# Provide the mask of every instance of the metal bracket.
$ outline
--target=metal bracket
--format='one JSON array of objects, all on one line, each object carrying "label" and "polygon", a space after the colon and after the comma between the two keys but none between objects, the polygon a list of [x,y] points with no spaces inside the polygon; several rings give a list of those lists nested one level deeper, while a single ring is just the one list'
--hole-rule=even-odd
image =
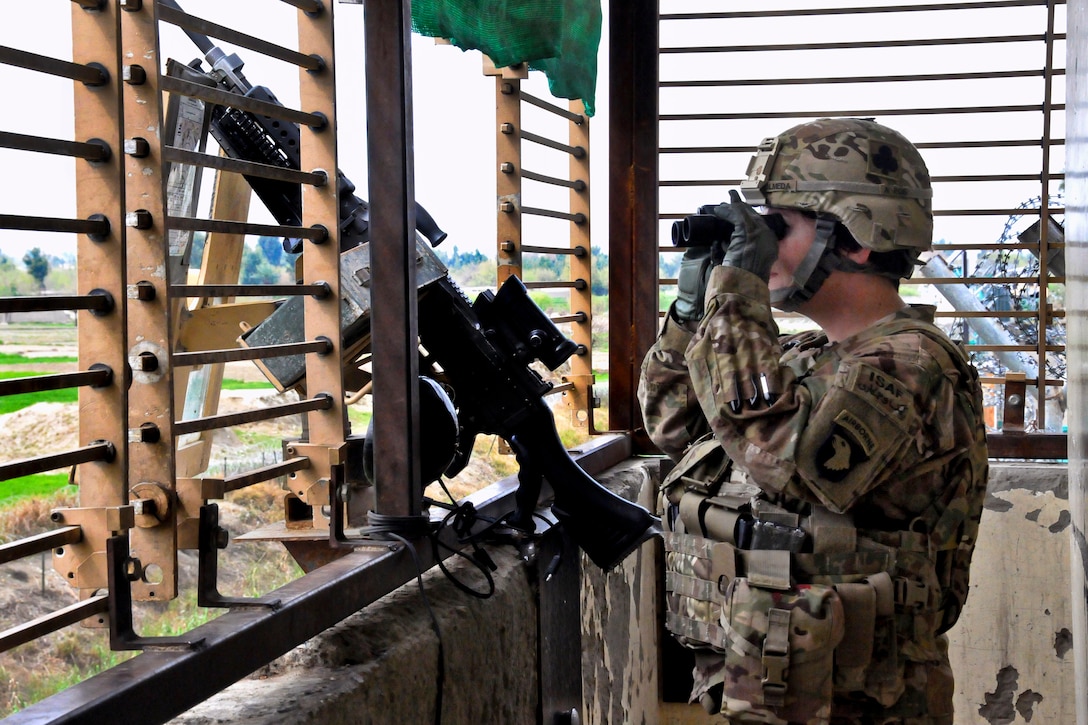
[{"label": "metal bracket", "polygon": [[1025,432],[1026,377],[1024,372],[1007,372],[1005,376],[1002,432],[1006,434],[1021,434]]},{"label": "metal bracket", "polygon": [[109,538],[106,542],[110,599],[109,618],[110,646],[113,651],[142,650],[147,648],[166,649],[194,649],[203,642],[203,638],[169,637],[142,637],[135,633],[133,626],[131,580],[137,574],[132,569],[127,536],[117,535]]},{"label": "metal bracket", "polygon": [[197,598],[198,606],[209,607],[269,607],[277,610],[281,603],[280,599],[229,597],[222,595],[218,590],[218,550],[227,546],[227,531],[219,526],[217,504],[206,504],[200,508]]}]

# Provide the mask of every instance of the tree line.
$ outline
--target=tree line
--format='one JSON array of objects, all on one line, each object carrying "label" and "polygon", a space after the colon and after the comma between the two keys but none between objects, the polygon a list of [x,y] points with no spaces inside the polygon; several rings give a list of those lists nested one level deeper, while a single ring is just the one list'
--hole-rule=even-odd
[{"label": "tree line", "polygon": [[[25,295],[45,292],[72,293],[76,291],[75,260],[73,254],[62,257],[49,255],[36,246],[22,257],[21,266],[0,251],[0,295]],[[241,284],[274,284],[289,283],[295,279],[295,267],[298,255],[286,252],[281,237],[260,236],[255,244],[246,244],[242,255]],[[438,247],[434,251],[458,284],[467,287],[494,287],[497,275],[495,258],[478,250],[461,250],[455,245],[449,249]],[[559,255],[528,253],[522,259],[523,276],[526,281],[547,282],[569,279],[571,255]],[[595,246],[592,251],[592,294],[600,296],[608,293],[608,254]],[[204,250],[206,233],[196,232],[188,262],[191,269],[199,268]]]}]

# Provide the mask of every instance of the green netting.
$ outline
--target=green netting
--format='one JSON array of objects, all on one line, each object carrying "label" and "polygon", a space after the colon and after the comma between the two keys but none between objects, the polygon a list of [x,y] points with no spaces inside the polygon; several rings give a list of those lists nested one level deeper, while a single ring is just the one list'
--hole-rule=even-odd
[{"label": "green netting", "polygon": [[499,67],[527,62],[530,68],[544,72],[548,79],[551,92],[555,97],[584,100],[587,115],[593,116],[597,65],[597,53],[600,40],[602,18],[599,0],[412,0],[412,23],[414,31],[424,36],[445,38],[462,50],[477,49],[484,53]]}]

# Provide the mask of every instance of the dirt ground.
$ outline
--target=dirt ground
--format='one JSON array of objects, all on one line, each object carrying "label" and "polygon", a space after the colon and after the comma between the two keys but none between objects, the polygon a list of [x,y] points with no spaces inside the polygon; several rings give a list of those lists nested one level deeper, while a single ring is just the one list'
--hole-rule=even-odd
[{"label": "dirt ground", "polygon": [[[0,654],[0,717],[40,697],[50,678],[66,676],[77,670],[87,674],[131,655],[109,651],[107,630],[73,625]],[[45,552],[0,565],[0,632],[8,632],[79,601],[79,593],[54,570],[51,553]],[[79,404],[40,403],[0,417],[0,464],[71,450],[78,447]],[[233,544],[219,559],[220,591],[225,594],[255,596],[262,583],[252,581],[255,572],[268,565],[284,581],[300,573],[281,545],[269,542]],[[212,462],[229,461],[240,467],[267,454],[270,463],[279,439],[298,436],[301,427],[298,415],[283,419],[251,424],[236,430],[217,430],[213,437]],[[218,501],[221,525],[234,536],[283,517],[281,485],[271,481],[246,491],[243,502]],[[75,329],[30,330],[0,324],[0,353],[19,354],[30,358],[76,356]],[[75,486],[62,498],[49,501],[22,501],[0,511],[0,543],[55,528],[49,515],[52,506],[79,506]],[[294,393],[280,394],[273,389],[223,391],[218,412],[231,413],[298,399]],[[191,597],[195,591],[196,552],[183,551],[179,553],[179,593]],[[68,372],[78,370],[78,363],[33,363],[1,366],[5,372]],[[253,363],[229,363],[225,378],[246,381],[266,381]],[[170,604],[136,604],[133,611],[138,623],[150,626]]]},{"label": "dirt ground", "polygon": [[[79,671],[85,675],[131,655],[109,651],[107,630],[73,625],[0,654],[0,717],[41,697],[49,679]],[[53,568],[51,553],[44,553],[0,565],[0,632],[6,632],[78,602],[79,594]],[[0,417],[0,464],[78,448],[78,404],[40,403]],[[268,456],[269,463],[281,440],[298,436],[302,429],[298,415],[215,432],[208,475],[254,469]],[[253,581],[254,572],[269,570],[283,578],[276,586],[300,573],[280,544],[273,542],[235,542],[219,557],[220,593],[236,596],[255,596],[262,583]],[[282,487],[274,481],[227,496],[232,500],[218,501],[221,524],[233,537],[282,518]],[[48,330],[42,333],[0,324],[0,352],[35,357],[76,356],[75,329]],[[0,543],[55,528],[48,515],[54,502],[22,501],[16,513],[0,509]],[[467,469],[447,484],[456,498],[509,474],[509,470],[496,469],[487,452],[498,444],[494,439],[481,439]],[[219,413],[230,413],[297,400],[295,392],[282,393],[269,389],[222,391]],[[196,571],[195,552],[179,551],[179,591],[182,596],[194,596]],[[226,379],[267,382],[260,370],[251,362],[228,363]],[[1,366],[11,372],[65,372],[78,370],[77,363],[39,363]],[[169,604],[138,603],[133,607],[138,629],[158,618]],[[61,506],[79,506],[74,486]],[[436,486],[427,495],[442,496]]]}]

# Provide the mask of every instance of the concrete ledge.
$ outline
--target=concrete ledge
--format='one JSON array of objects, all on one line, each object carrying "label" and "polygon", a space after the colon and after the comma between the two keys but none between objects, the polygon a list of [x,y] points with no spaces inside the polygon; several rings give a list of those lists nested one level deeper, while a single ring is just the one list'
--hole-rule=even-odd
[{"label": "concrete ledge", "polygon": [[[950,654],[956,677],[956,723],[1031,721],[1053,723],[1074,721],[1074,683],[1068,579],[1069,519],[1065,465],[1000,463],[992,466],[991,483],[972,572],[971,595],[961,620],[950,633]],[[416,585],[403,587],[173,721],[186,724],[369,723],[394,725],[433,722],[439,676],[438,642]],[[435,569],[424,577],[427,596],[440,624],[445,663],[442,722],[458,724],[523,725],[541,722],[538,601],[530,573],[509,547],[488,549],[497,563],[495,596],[483,601],[464,594]],[[581,591],[582,723],[625,725],[662,723],[694,725],[710,722],[699,706],[662,702],[664,670],[691,665],[670,654],[662,613],[662,542],[653,539],[606,575],[582,556]],[[660,458],[648,457],[628,460],[597,477],[603,485],[653,510]],[[458,559],[450,569],[479,586],[478,574]]]},{"label": "concrete ledge", "polygon": [[[439,676],[439,646],[430,615],[413,581],[171,722],[188,725],[235,723],[279,725],[289,723],[333,725],[366,723],[396,725],[433,722]],[[496,564],[494,596],[481,600],[458,590],[438,569],[423,576],[426,595],[442,633],[443,656],[442,721],[449,723],[534,723],[538,719],[537,604],[525,567],[510,548],[488,549]],[[485,590],[487,584],[476,570],[457,556],[447,567],[473,589]]]}]

